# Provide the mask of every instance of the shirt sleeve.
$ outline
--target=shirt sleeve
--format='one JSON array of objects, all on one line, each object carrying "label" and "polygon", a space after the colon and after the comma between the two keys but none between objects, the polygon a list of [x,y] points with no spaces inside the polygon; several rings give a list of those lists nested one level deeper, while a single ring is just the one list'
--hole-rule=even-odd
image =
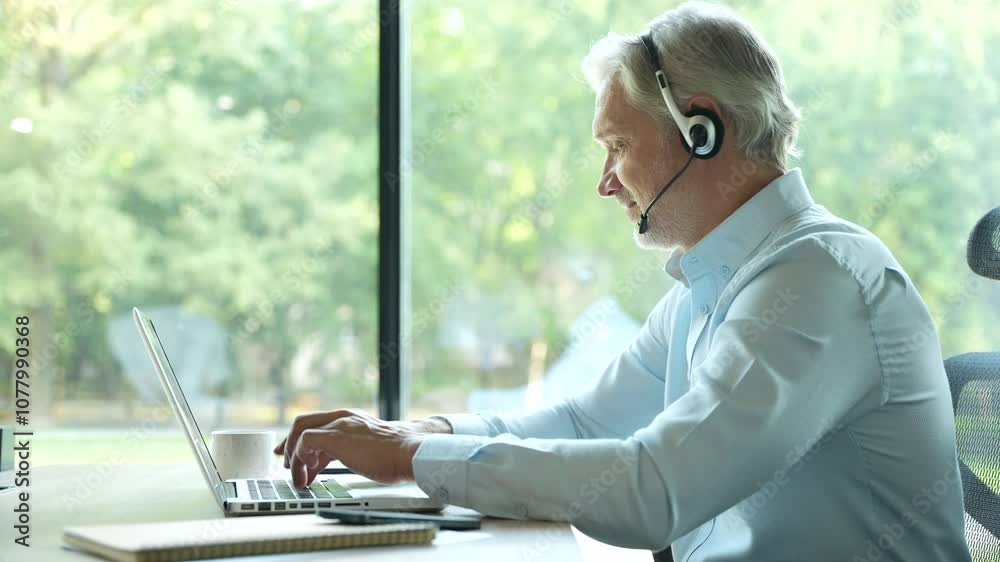
[{"label": "shirt sleeve", "polygon": [[664,383],[667,348],[667,310],[673,290],[655,306],[635,339],[626,351],[608,366],[596,383],[578,394],[552,406],[521,415],[502,415],[486,413],[458,414],[437,414],[433,416],[448,421],[455,434],[495,437],[504,434],[510,434],[522,438],[572,439],[623,438],[649,423],[664,407]]},{"label": "shirt sleeve", "polygon": [[522,439],[508,433],[497,437],[434,435],[422,443],[413,460],[415,480],[427,494],[492,515],[569,521],[591,537],[617,546],[658,550],[752,494],[758,481],[765,481],[784,465],[788,452],[880,404],[880,374],[860,367],[851,357],[871,357],[873,345],[865,303],[855,279],[824,252],[812,252],[808,258],[779,261],[749,282],[734,300],[724,321],[719,325],[706,358],[692,370],[692,387],[646,426],[621,439]]}]

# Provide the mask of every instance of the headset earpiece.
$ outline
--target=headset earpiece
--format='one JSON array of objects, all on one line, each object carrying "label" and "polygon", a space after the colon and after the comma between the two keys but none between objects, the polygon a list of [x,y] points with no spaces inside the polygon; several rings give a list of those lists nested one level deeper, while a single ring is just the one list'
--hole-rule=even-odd
[{"label": "headset earpiece", "polygon": [[[688,118],[689,134],[695,146],[695,158],[706,160],[711,158],[718,153],[721,148],[724,138],[724,126],[719,116],[709,109],[695,107],[684,116]],[[681,141],[686,151],[690,151],[691,147],[680,133]]]}]

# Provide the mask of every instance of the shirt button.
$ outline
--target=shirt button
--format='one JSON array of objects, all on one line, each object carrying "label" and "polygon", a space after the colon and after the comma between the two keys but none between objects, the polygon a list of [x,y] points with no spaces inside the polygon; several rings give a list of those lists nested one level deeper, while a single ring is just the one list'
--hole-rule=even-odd
[{"label": "shirt button", "polygon": [[727,276],[729,275],[731,271],[729,267],[724,265],[720,268],[720,271],[723,276]]},{"label": "shirt button", "polygon": [[699,309],[701,313],[701,314],[706,315],[710,312],[710,308],[708,304],[703,304]]}]

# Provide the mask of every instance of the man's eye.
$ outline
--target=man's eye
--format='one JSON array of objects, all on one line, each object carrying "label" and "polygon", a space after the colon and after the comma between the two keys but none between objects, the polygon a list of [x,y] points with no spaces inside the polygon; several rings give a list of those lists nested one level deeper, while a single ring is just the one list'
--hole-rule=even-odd
[{"label": "man's eye", "polygon": [[615,152],[622,152],[625,148],[625,147],[624,143],[617,143],[613,145],[612,146],[612,150]]}]

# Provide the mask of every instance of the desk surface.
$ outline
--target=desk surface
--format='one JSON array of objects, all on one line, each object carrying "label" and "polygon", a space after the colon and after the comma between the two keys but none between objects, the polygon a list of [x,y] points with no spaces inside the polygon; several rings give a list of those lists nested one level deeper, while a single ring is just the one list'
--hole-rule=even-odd
[{"label": "desk surface", "polygon": [[[17,492],[0,493],[0,561],[91,562],[96,558],[62,548],[61,533],[65,526],[217,518],[223,517],[193,462],[189,464],[127,465],[54,465],[32,469],[30,495],[31,532],[29,549],[14,545],[13,510],[17,504]],[[481,531],[440,531],[431,546],[394,546],[359,548],[289,555],[241,558],[240,561],[271,562],[329,560],[360,561],[404,559],[418,561],[474,560],[478,562],[520,560],[650,560],[650,553],[609,547],[586,538],[564,523],[484,518]],[[449,512],[461,509],[449,507]]]}]

